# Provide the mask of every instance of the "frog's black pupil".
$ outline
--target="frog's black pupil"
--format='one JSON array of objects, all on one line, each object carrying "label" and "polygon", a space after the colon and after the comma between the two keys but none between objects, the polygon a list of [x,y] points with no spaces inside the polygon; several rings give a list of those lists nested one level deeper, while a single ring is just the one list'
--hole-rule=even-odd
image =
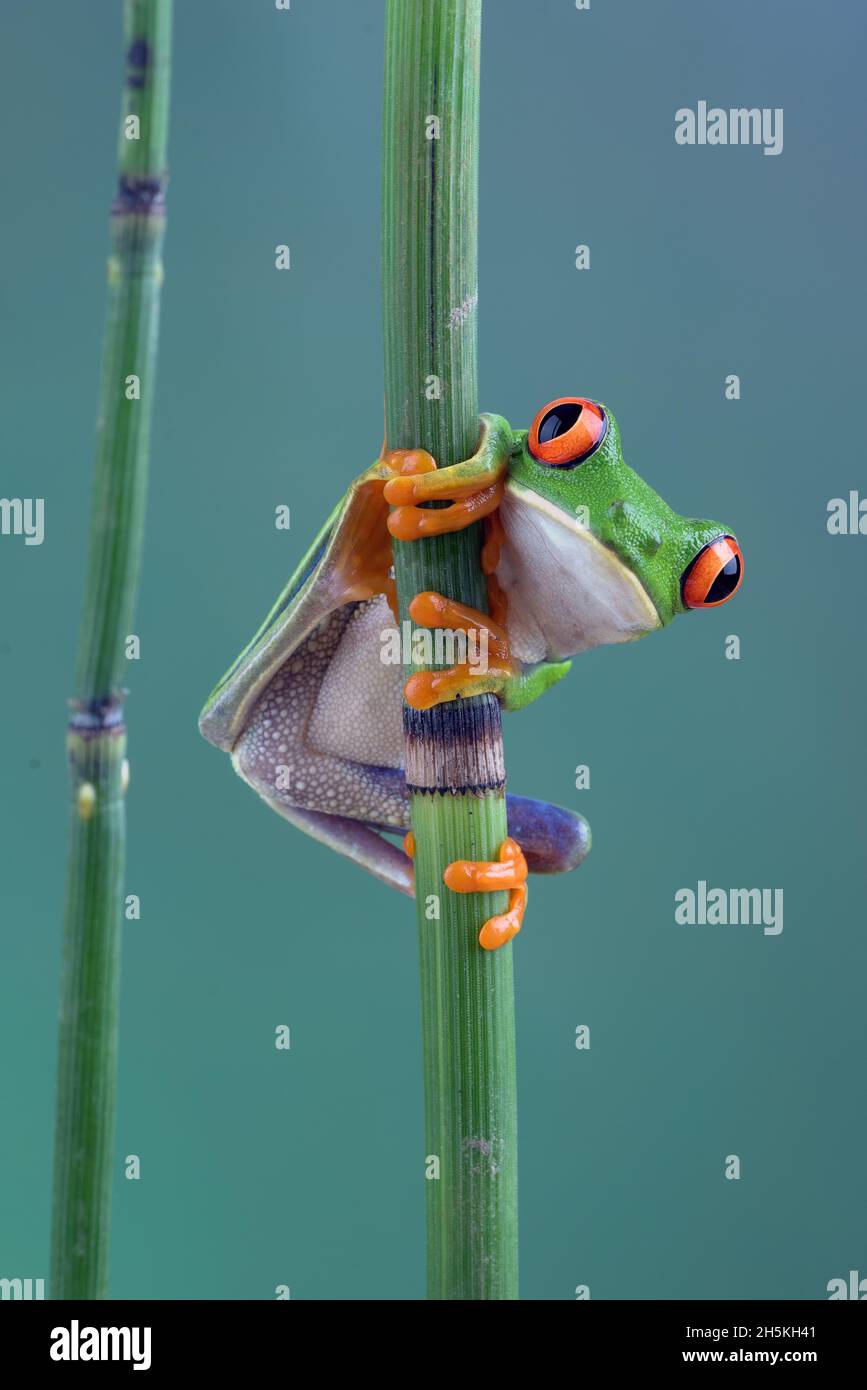
[{"label": "frog's black pupil", "polygon": [[729,561],[720,571],[716,577],[705,599],[705,603],[716,603],[727,599],[735,589],[740,575],[740,557],[734,554]]},{"label": "frog's black pupil", "polygon": [[540,443],[546,443],[569,431],[577,421],[581,414],[583,407],[576,403],[563,403],[549,410],[539,426],[538,437]]}]

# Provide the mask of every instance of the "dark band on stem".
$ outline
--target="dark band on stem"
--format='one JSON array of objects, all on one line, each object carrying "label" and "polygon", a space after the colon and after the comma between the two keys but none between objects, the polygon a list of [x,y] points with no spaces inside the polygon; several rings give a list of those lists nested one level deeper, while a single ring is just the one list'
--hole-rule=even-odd
[{"label": "dark band on stem", "polygon": [[133,40],[127,50],[126,58],[128,70],[127,75],[127,84],[130,88],[138,90],[144,87],[147,79],[147,71],[151,63],[151,49],[146,39],[140,37]]},{"label": "dark band on stem", "polygon": [[486,695],[467,700],[457,699],[420,712],[405,705],[403,712],[404,731],[406,744],[406,780],[409,790],[481,794],[504,789],[506,781],[499,704],[495,696]]},{"label": "dark band on stem", "polygon": [[123,711],[123,698],[118,695],[89,701],[70,701],[69,731],[83,738],[94,737],[102,733],[123,734],[125,730]]},{"label": "dark band on stem", "polygon": [[147,175],[140,176],[120,175],[117,191],[112,206],[112,215],[162,216],[165,211],[166,177]]}]

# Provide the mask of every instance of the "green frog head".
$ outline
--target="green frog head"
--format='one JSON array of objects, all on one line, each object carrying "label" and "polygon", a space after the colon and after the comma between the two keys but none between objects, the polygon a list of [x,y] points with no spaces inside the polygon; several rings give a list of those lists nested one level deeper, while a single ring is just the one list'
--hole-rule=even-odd
[{"label": "green frog head", "polygon": [[669,623],[675,615],[690,609],[716,607],[730,599],[742,582],[743,564],[738,542],[722,523],[679,516],[623,459],[619,429],[613,414],[601,404],[579,397],[563,397],[540,409],[528,431],[515,431],[502,514],[507,540],[502,559],[502,583],[519,600],[512,614],[514,647],[524,663],[570,656],[602,643],[631,640]]}]

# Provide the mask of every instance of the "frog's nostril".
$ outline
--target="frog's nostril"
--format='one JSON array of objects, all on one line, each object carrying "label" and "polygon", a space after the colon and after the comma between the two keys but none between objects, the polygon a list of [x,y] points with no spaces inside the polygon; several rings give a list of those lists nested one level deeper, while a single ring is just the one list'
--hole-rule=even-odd
[{"label": "frog's nostril", "polygon": [[681,582],[683,602],[687,608],[702,608],[720,605],[732,597],[739,587],[743,576],[743,563],[741,551],[735,537],[724,535],[702,548],[685,571]]}]

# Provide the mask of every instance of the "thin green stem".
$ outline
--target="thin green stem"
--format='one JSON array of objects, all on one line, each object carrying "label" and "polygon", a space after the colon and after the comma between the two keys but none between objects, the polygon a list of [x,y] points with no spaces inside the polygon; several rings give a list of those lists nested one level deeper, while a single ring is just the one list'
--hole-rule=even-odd
[{"label": "thin green stem", "polygon": [[71,823],[67,875],[63,981],[61,995],[52,1242],[51,1293],[53,1298],[98,1299],[107,1296],[110,1209],[116,1094],[119,974],[125,842],[126,737],[122,711],[127,639],[132,633],[142,548],[152,405],[154,397],[165,195],[172,0],[124,0],[125,83],[119,141],[119,181],[112,209],[111,247],[87,578],[81,624],[75,698],[71,703],[67,745],[71,774]]},{"label": "thin green stem", "polygon": [[[512,946],[489,952],[480,948],[477,935],[485,919],[506,906],[505,894],[460,895],[443,886],[442,871],[453,858],[494,859],[507,832],[499,704],[486,695],[419,713],[405,709],[406,756],[415,837],[425,1091],[425,1135],[429,1297],[436,1299],[517,1299],[517,1153]],[[383,158],[383,281],[387,436],[390,448],[426,447],[443,466],[470,456],[478,438],[477,363],[477,198],[481,0],[387,0]],[[487,590],[480,566],[480,526],[458,534],[393,546],[401,619],[417,591],[429,588],[484,610]]]}]

